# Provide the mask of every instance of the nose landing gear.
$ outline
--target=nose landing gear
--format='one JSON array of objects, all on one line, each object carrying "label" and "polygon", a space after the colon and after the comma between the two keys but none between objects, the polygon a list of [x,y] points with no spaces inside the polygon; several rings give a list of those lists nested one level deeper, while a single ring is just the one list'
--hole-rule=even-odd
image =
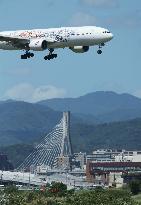
[{"label": "nose landing gear", "polygon": [[102,50],[100,49],[102,49],[102,45],[99,45],[99,50],[97,52],[99,55],[102,54]]},{"label": "nose landing gear", "polygon": [[102,54],[102,50],[99,49],[97,52],[99,55]]},{"label": "nose landing gear", "polygon": [[102,54],[102,50],[101,50],[104,45],[105,47],[105,43],[101,43],[99,46],[99,50],[97,52],[99,55]]}]

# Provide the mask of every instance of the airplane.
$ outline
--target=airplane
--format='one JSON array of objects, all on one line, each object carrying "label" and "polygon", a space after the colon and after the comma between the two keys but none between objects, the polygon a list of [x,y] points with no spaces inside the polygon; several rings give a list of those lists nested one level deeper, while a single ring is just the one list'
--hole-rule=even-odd
[{"label": "airplane", "polygon": [[84,53],[89,51],[90,46],[93,46],[98,45],[99,50],[98,48],[97,54],[102,54],[102,48],[105,44],[107,42],[113,39],[113,34],[107,29],[99,27],[93,26],[85,26],[81,27],[67,27],[55,28],[43,29],[23,30],[0,32],[0,49],[5,50],[24,50],[25,54],[21,55],[21,59],[27,59],[33,57],[34,57],[34,53],[30,52],[31,51],[43,51],[48,50],[49,54],[44,57],[45,60],[50,60],[56,58],[57,58],[57,54],[54,54],[54,50],[60,48],[68,48],[72,50],[73,52],[78,53]]}]

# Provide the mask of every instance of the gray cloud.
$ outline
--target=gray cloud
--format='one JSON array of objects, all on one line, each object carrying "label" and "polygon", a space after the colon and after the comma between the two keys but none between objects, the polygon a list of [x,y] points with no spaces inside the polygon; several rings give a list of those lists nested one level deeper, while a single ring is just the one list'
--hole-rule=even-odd
[{"label": "gray cloud", "polygon": [[138,11],[133,11],[135,12],[131,12],[119,15],[113,15],[115,16],[105,18],[103,21],[106,25],[110,25],[112,27],[129,29],[133,29],[135,28],[137,29],[141,27],[141,13]]},{"label": "gray cloud", "polygon": [[119,16],[118,14],[108,15],[103,17],[103,16],[100,17],[95,15],[91,15],[87,13],[79,12],[75,13],[72,17],[69,24],[77,26],[90,25],[106,27],[110,28],[114,28],[131,29],[140,29],[141,25],[141,11],[139,10],[137,11],[130,13],[122,14]]},{"label": "gray cloud", "polygon": [[94,25],[98,24],[98,19],[94,16],[92,16],[88,14],[80,12],[79,12],[75,14],[74,14],[70,21],[70,24],[74,26],[85,26]]},{"label": "gray cloud", "polygon": [[45,85],[37,87],[35,87],[31,84],[27,83],[22,83],[17,85],[16,85],[7,90],[4,95],[2,99],[9,99],[20,100],[30,102],[35,102],[47,99],[58,98],[65,97],[66,93],[66,90],[62,88],[58,88],[54,86],[50,85]]},{"label": "gray cloud", "polygon": [[110,8],[118,7],[119,5],[119,0],[80,0],[81,2],[91,6],[97,7]]}]

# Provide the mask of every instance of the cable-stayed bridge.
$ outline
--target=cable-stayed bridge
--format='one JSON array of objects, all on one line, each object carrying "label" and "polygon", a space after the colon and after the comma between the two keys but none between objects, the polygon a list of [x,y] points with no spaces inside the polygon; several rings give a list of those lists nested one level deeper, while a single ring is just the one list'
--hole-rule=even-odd
[{"label": "cable-stayed bridge", "polygon": [[[71,173],[70,171],[68,175],[68,169],[67,169],[62,166],[60,170],[56,165],[58,160],[65,158],[70,158],[68,157],[72,155],[72,150],[70,136],[70,113],[68,112],[64,112],[63,115],[62,119],[60,121],[53,129],[49,134],[45,136],[43,140],[37,145],[33,151],[24,161],[14,172],[6,171],[0,171],[1,184],[2,183],[4,184],[2,185],[13,184],[19,184],[24,186],[27,185],[29,187],[33,185],[36,186],[46,185],[47,183],[51,183],[54,181],[58,182],[62,182],[67,185],[68,189],[71,189],[75,187],[75,186],[80,187],[86,187],[90,186],[90,184],[86,182],[83,178],[78,176],[74,176],[72,172]],[[32,173],[37,166],[42,167],[41,165],[45,165],[45,166],[48,170],[49,171],[49,175],[47,175],[47,172],[41,172],[41,174],[36,170],[37,172]],[[46,166],[48,166],[54,169],[48,169]],[[33,170],[31,170],[31,169],[33,165]],[[82,174],[84,173],[83,171]]]},{"label": "cable-stayed bridge", "polygon": [[48,166],[52,168],[55,167],[57,157],[70,156],[72,155],[72,150],[70,136],[70,114],[69,112],[65,112],[63,113],[63,117],[60,121],[59,124],[57,124],[49,134],[45,136],[45,138],[36,146],[34,150],[24,161],[17,169],[18,170],[25,170],[32,166],[37,166],[44,165]]}]

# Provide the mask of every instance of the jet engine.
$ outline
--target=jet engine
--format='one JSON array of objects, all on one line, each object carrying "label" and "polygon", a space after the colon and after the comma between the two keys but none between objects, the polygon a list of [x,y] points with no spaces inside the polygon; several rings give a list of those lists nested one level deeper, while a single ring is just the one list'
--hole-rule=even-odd
[{"label": "jet engine", "polygon": [[71,50],[76,53],[84,53],[88,51],[89,51],[89,46],[73,46],[75,47],[70,47]]},{"label": "jet engine", "polygon": [[36,40],[31,40],[30,45],[29,43],[29,48],[34,51],[42,51],[47,49],[47,41],[42,39],[34,39]]}]

